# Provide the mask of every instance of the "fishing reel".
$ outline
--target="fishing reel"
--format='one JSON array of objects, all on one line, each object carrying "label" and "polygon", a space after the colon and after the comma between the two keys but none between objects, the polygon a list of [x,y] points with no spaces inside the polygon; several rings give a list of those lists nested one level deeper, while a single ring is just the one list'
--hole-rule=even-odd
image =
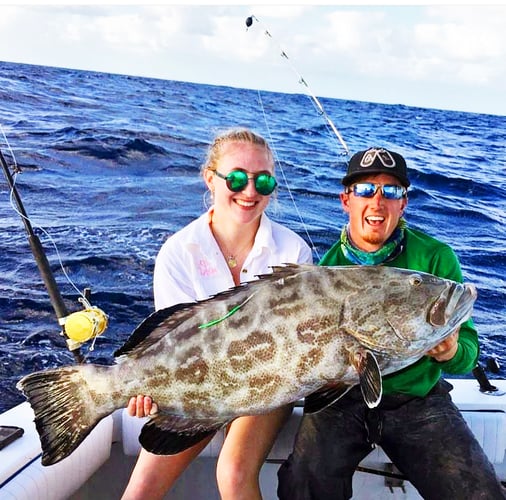
[{"label": "fishing reel", "polygon": [[91,305],[87,297],[83,296],[78,299],[85,309],[77,311],[59,319],[59,323],[63,329],[62,334],[66,336],[66,341],[69,349],[73,351],[77,349],[84,343],[101,335],[106,329],[108,325],[108,316],[99,308]]}]

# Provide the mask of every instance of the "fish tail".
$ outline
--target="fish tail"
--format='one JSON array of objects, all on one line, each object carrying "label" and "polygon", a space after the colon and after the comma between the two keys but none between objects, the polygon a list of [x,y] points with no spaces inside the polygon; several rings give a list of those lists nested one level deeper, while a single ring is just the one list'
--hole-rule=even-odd
[{"label": "fish tail", "polygon": [[54,464],[65,458],[73,452],[98,423],[102,418],[112,412],[98,407],[92,398],[85,376],[85,370],[93,369],[93,364],[37,372],[27,375],[18,382],[17,388],[25,394],[35,414],[34,422],[40,438],[42,450],[42,464],[46,466]]}]

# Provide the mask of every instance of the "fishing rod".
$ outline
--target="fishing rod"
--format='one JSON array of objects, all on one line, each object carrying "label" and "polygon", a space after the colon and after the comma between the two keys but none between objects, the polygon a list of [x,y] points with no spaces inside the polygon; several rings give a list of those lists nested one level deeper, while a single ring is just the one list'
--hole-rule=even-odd
[{"label": "fishing rod", "polygon": [[[287,54],[278,43],[280,54],[287,62],[290,66],[293,72],[297,75],[299,83],[305,86],[307,92],[312,100],[318,111],[325,119],[340,143],[347,156],[351,154],[345,141],[333,122],[324,109],[322,104],[310,88],[307,82],[301,74],[299,73],[291,62]],[[247,17],[245,22],[247,31],[252,26],[254,21],[261,24],[257,17],[252,15]],[[264,34],[274,41],[274,39],[268,29],[264,28]]]},{"label": "fishing rod", "polygon": [[[84,310],[70,313],[66,307],[40,240],[34,231],[19,194],[9,167],[3,153],[0,148],[0,162],[12,196],[17,207],[17,212],[21,218],[28,236],[29,244],[58,320],[59,325],[63,328],[60,335],[64,336],[69,349],[78,363],[82,363],[84,359],[80,351],[81,343],[96,337],[105,331],[108,319],[106,314],[96,307],[92,306],[89,301],[89,289],[87,289],[79,300],[84,306]],[[21,171],[16,164],[14,170],[16,174]]]}]

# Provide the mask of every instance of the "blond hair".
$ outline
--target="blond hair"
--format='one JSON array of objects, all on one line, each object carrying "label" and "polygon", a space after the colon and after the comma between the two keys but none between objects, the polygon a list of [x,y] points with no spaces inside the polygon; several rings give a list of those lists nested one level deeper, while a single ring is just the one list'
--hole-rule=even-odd
[{"label": "blond hair", "polygon": [[274,167],[274,163],[272,151],[266,140],[261,136],[246,128],[233,128],[235,129],[230,129],[216,136],[214,140],[208,149],[206,160],[202,167],[202,172],[206,169],[215,170],[221,157],[224,146],[230,143],[237,142],[250,143],[265,148],[272,166]]}]

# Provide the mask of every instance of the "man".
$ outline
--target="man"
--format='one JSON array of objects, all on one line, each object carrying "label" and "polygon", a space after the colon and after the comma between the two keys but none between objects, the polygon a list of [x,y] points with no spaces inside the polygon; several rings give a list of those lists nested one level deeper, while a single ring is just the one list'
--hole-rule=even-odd
[{"label": "man", "polygon": [[[492,466],[448,394],[453,387],[441,378],[442,372],[450,374],[466,374],[475,367],[479,352],[477,335],[472,320],[468,320],[455,332],[411,366],[383,378],[383,398],[378,408],[369,409],[363,400],[359,386],[354,387],[341,398],[320,412],[304,415],[295,443],[294,451],[280,469],[278,493],[281,500],[306,500],[347,499],[352,497],[352,476],[358,464],[378,443],[402,473],[403,472],[424,498],[437,500],[504,499],[504,492]],[[461,282],[462,275],[458,259],[450,247],[420,231],[408,227],[402,216],[407,206],[407,189],[410,183],[404,158],[400,154],[382,149],[374,148],[356,153],[349,162],[346,176],[341,180],[345,191],[340,195],[342,206],[350,218],[339,239],[322,258],[320,265],[383,265],[417,270]]]}]

